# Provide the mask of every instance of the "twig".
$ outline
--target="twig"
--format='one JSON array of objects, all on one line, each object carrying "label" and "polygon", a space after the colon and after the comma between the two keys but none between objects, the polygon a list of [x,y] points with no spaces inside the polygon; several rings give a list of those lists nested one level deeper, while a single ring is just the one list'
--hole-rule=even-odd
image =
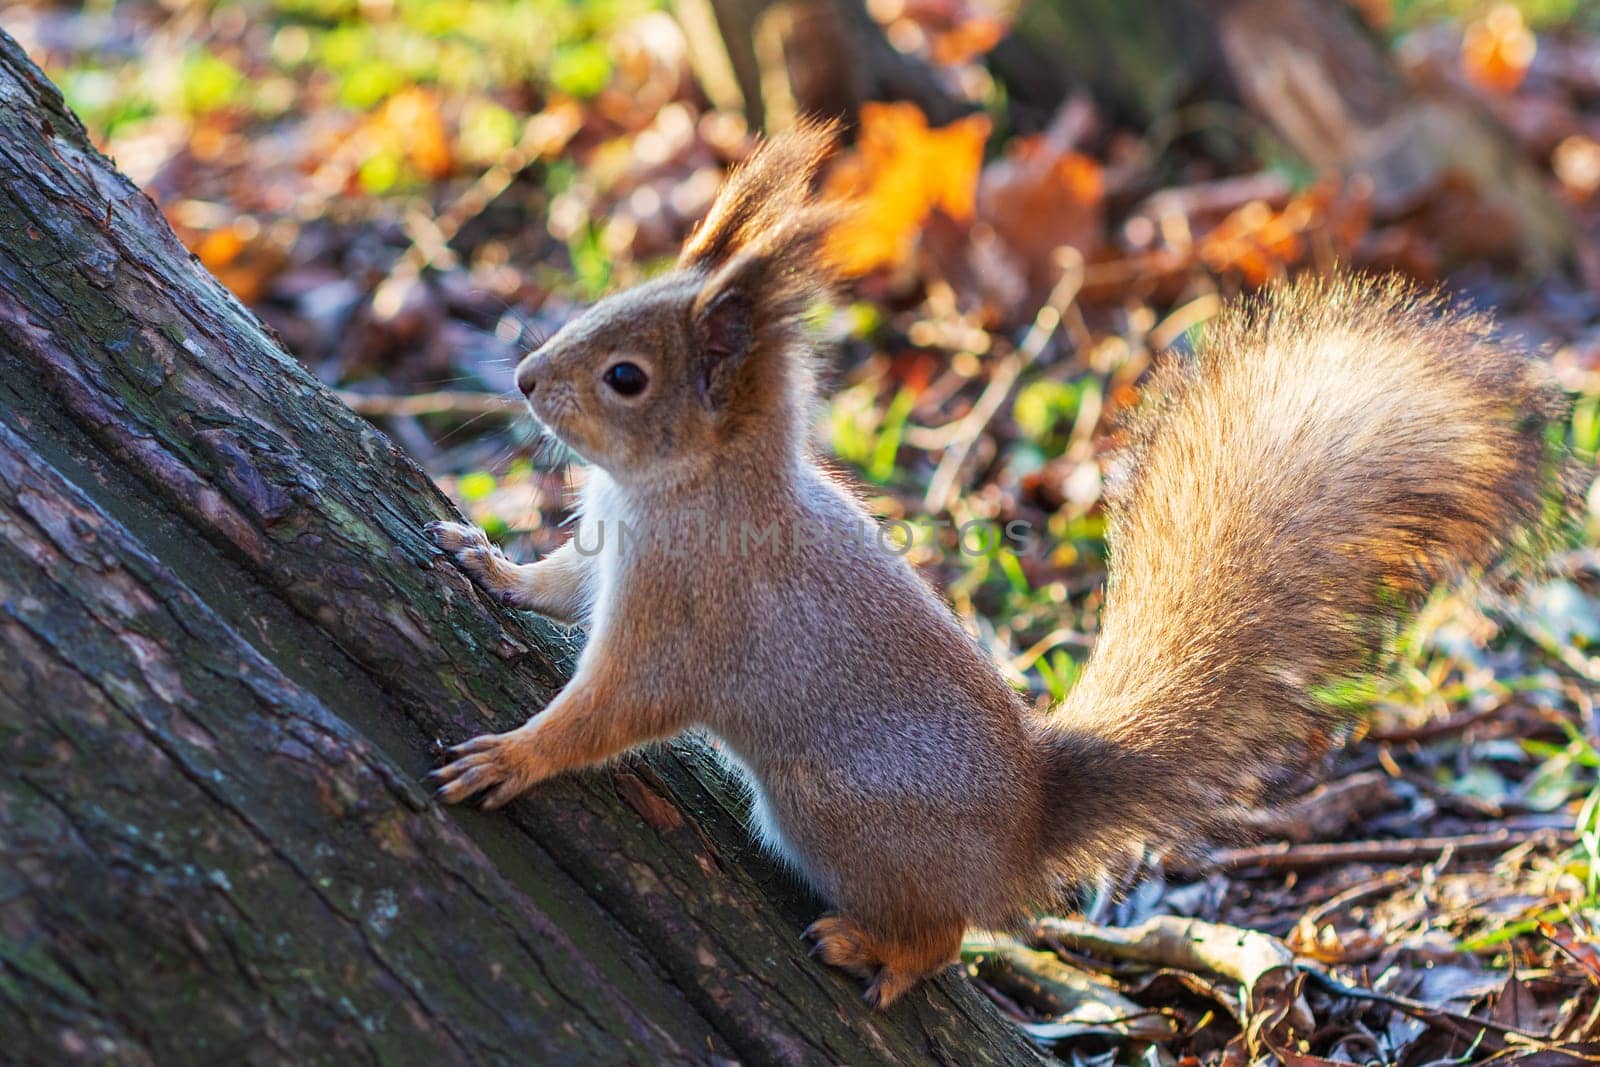
[{"label": "twig", "polygon": [[1299,922],[1314,929],[1321,927],[1328,917],[1372,896],[1378,895],[1418,878],[1418,872],[1412,868],[1400,868],[1389,870],[1338,893],[1307,911]]},{"label": "twig", "polygon": [[1036,1009],[1053,1016],[1054,1040],[1080,1032],[1117,1033],[1133,1039],[1149,1041],[1172,1040],[1179,1030],[1173,1020],[1150,1010],[1119,993],[1106,978],[1071,966],[1054,953],[1030,949],[1008,937],[971,937],[962,947],[963,957],[976,960],[981,977],[1014,999],[1020,994]]},{"label": "twig", "polygon": [[1573,832],[1547,828],[1522,831],[1501,830],[1457,836],[1312,844],[1276,844],[1220,851],[1202,863],[1182,871],[1187,875],[1248,869],[1272,872],[1301,871],[1348,863],[1408,863],[1432,859],[1449,851],[1463,858],[1497,854],[1525,844],[1540,843],[1569,848],[1577,840]]},{"label": "twig", "polygon": [[1399,727],[1388,730],[1373,730],[1366,736],[1373,741],[1395,743],[1407,743],[1433,740],[1463,732],[1478,724],[1492,719],[1509,709],[1520,707],[1515,703],[1507,701],[1496,703],[1478,710],[1458,713],[1445,718],[1432,720],[1414,727]]},{"label": "twig", "polygon": [[[1323,972],[1307,969],[1305,973],[1332,993],[1348,998],[1385,1004],[1430,1024],[1449,1030],[1468,1040],[1475,1038],[1478,1031],[1489,1030],[1502,1035],[1514,1035],[1542,1048],[1560,1049],[1559,1045],[1551,1043],[1547,1036],[1488,1019],[1482,1019],[1436,1008],[1409,998],[1348,985]],[[1573,1062],[1596,1062],[1593,1060],[1576,1060]]]},{"label": "twig", "polygon": [[[1239,981],[1248,994],[1271,975],[1288,973],[1296,969],[1296,956],[1281,940],[1259,932],[1177,916],[1157,916],[1138,926],[1124,929],[1105,927],[1086,922],[1049,917],[1035,921],[1034,936],[1060,943],[1068,949],[1116,959],[1128,960],[1192,971],[1206,971]],[[1289,1006],[1291,1023],[1297,1031],[1308,1034],[1315,1024],[1308,1003],[1298,994]]]},{"label": "twig", "polygon": [[474,219],[508,188],[519,173],[536,160],[550,158],[561,151],[582,126],[581,113],[575,108],[557,106],[528,117],[517,142],[506,150],[445,210],[432,217],[422,212],[407,213],[403,228],[411,244],[389,272],[391,277],[417,276],[425,266],[449,266],[455,257],[448,245],[466,224]]},{"label": "twig", "polygon": [[1149,197],[1133,211],[1134,216],[1146,216],[1158,223],[1166,216],[1177,215],[1187,220],[1206,215],[1226,215],[1255,201],[1264,202],[1274,208],[1282,208],[1294,194],[1293,185],[1278,171],[1259,171],[1251,173],[1160,190]]},{"label": "twig", "polygon": [[1586,657],[1579,650],[1560,640],[1532,613],[1518,604],[1506,600],[1495,604],[1495,610],[1519,629],[1527,637],[1558,661],[1558,665],[1564,668],[1583,682],[1593,685],[1600,684],[1600,657]]},{"label": "twig", "polygon": [[957,484],[961,469],[977,440],[1007,398],[1021,374],[1039,358],[1058,328],[1065,313],[1075,300],[1084,280],[1084,260],[1074,249],[1063,248],[1060,253],[1063,264],[1063,272],[1020,345],[996,364],[989,381],[970,411],[957,424],[951,442],[941,457],[924,498],[923,505],[930,514],[946,510]]},{"label": "twig", "polygon": [[345,390],[336,393],[340,400],[361,415],[375,417],[409,417],[446,414],[468,416],[480,416],[494,414],[517,415],[527,410],[522,402],[504,394],[457,391],[444,391],[403,396],[352,392]]},{"label": "twig", "polygon": [[1069,645],[1085,649],[1092,648],[1094,640],[1075,630],[1063,627],[1052,631],[1020,654],[1011,662],[1011,669],[1020,677],[1040,659],[1046,654],[1058,648]]}]

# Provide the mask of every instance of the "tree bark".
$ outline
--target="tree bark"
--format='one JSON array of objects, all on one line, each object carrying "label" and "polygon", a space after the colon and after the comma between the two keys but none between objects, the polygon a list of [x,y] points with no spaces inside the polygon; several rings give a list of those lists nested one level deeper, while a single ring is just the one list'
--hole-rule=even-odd
[{"label": "tree bark", "polygon": [[430,545],[422,526],[455,511],[413,462],[316,382],[181,246],[151,201],[98,154],[55,90],[0,32],[0,700],[0,749],[11,768],[0,781],[0,1025],[8,1057],[25,1062],[343,1061],[452,1062],[1036,1062],[1037,1054],[964,982],[948,976],[881,1016],[865,1010],[857,985],[810,961],[797,933],[821,906],[752,848],[742,807],[714,755],[693,739],[552,784],[497,815],[441,810],[417,782],[448,742],[517,724],[563,684],[575,639],[539,620],[492,605]]}]

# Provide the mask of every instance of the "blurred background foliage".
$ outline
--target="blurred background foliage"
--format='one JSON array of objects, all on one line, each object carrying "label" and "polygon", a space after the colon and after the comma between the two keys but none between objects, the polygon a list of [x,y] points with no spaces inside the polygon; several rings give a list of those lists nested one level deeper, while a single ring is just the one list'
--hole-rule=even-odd
[{"label": "blurred background foliage", "polygon": [[[835,239],[854,274],[836,309],[817,309],[816,333],[831,355],[820,435],[880,516],[917,521],[911,555],[1025,692],[1059,700],[1093,641],[1105,559],[1102,490],[1116,463],[1117,427],[1157,352],[1186,344],[1225,300],[1298,270],[1397,269],[1498,313],[1507,331],[1546,351],[1575,401],[1567,439],[1592,473],[1600,434],[1600,6],[1585,0],[1293,0],[1289,2],[882,0],[771,4],[730,0],[102,0],[77,6],[0,0],[0,24],[41,63],[106,152],[156,199],[183,240],[318,376],[397,438],[516,556],[547,551],[564,539],[573,469],[519,413],[510,381],[515,360],[594,297],[664,269],[761,121],[779,127],[806,109],[843,113],[850,132],[822,187],[865,208]],[[1408,836],[1564,830],[1570,849],[1509,851],[1485,866],[1425,870],[1435,895],[1306,919],[1308,899],[1335,899],[1357,875],[1192,883],[1189,898],[1129,896],[1120,917],[1183,908],[1277,933],[1321,960],[1400,960],[1395,945],[1467,968],[1513,961],[1556,974],[1564,962],[1600,984],[1588,924],[1597,902],[1595,685],[1600,678],[1600,496],[1591,494],[1554,572],[1475,599],[1441,598],[1402,644],[1394,678],[1335,777],[1383,771],[1393,805],[1342,831]],[[957,528],[973,521],[1032,533],[963,550]],[[1552,999],[1577,1026],[1595,1007]]]}]

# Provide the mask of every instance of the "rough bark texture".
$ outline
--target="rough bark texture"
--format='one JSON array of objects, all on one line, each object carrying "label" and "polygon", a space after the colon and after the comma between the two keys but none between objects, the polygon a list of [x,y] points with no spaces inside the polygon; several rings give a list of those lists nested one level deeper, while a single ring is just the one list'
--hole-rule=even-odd
[{"label": "rough bark texture", "polygon": [[1037,1056],[972,990],[952,975],[879,1017],[864,1009],[856,986],[808,960],[797,934],[820,906],[751,849],[736,796],[706,748],[694,741],[558,783],[496,815],[440,810],[417,783],[444,743],[516,724],[560,687],[572,641],[545,624],[492,606],[432,548],[421,527],[454,510],[411,460],[317,384],[179,244],[153,204],[89,146],[84,130],[13,41],[0,33],[0,710],[0,1032],[8,1058],[25,1062],[350,1061],[1025,1063]]}]

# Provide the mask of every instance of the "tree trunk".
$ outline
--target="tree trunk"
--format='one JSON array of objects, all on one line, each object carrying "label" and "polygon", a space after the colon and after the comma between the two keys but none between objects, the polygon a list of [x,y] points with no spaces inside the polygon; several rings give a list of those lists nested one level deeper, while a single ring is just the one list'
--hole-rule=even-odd
[{"label": "tree trunk", "polygon": [[692,741],[549,785],[497,815],[441,810],[417,782],[448,742],[517,724],[562,685],[574,642],[559,630],[491,604],[429,544],[423,524],[456,513],[414,462],[319,386],[181,246],[151,201],[111,167],[16,43],[0,32],[0,748],[11,769],[0,781],[0,1027],[9,1059],[38,1063],[327,1060],[613,1062],[1032,1062],[1038,1055],[965,983],[948,976],[880,1017],[864,1009],[857,985],[809,961],[797,934],[820,906],[752,849],[735,792],[704,745]]},{"label": "tree trunk", "polygon": [[944,125],[976,110],[978,106],[954,95],[931,66],[896,49],[868,12],[864,0],[673,0],[673,8],[684,30],[697,77],[714,105],[725,110],[742,111],[752,128],[783,129],[802,115],[832,115],[851,120],[862,103],[871,100],[908,100],[916,103],[935,125]]}]

